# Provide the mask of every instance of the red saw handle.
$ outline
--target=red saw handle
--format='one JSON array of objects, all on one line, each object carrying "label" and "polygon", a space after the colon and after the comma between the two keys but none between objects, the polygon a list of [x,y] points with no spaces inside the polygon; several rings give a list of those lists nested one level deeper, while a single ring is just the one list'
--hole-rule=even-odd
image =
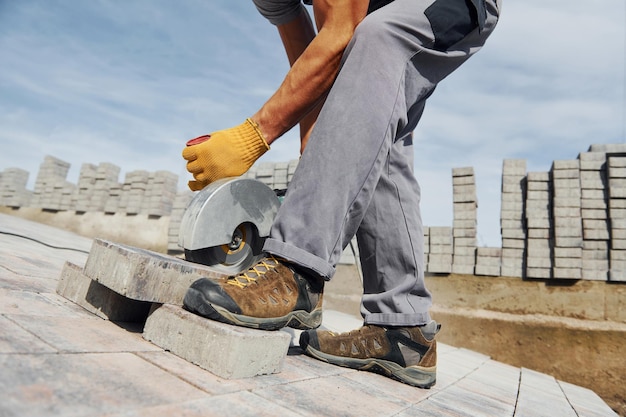
[{"label": "red saw handle", "polygon": [[189,146],[197,145],[206,141],[212,137],[209,135],[204,135],[197,137],[188,141],[187,141],[186,145]]}]

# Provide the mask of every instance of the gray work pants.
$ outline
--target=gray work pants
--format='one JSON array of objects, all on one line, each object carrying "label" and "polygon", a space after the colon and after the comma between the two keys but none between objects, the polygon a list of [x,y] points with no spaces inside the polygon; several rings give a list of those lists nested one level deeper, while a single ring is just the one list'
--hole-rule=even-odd
[{"label": "gray work pants", "polygon": [[[420,189],[413,173],[413,148],[412,133],[422,114],[426,100],[433,92],[437,84],[481,48],[497,21],[499,0],[486,0],[482,27],[460,35],[446,29],[446,9],[452,0],[396,0],[390,4],[368,15],[358,27],[344,54],[341,70],[328,96],[277,216],[264,250],[313,271],[326,279],[331,279],[342,252],[356,233],[362,266],[364,291],[361,308],[365,323],[383,325],[420,325],[428,322],[431,296],[424,284],[423,231],[419,206]],[[444,7],[426,9],[435,3]]]}]

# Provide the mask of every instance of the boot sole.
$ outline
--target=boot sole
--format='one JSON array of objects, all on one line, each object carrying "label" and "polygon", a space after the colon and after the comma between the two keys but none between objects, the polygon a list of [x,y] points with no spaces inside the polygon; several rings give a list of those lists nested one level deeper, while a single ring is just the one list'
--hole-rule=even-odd
[{"label": "boot sole", "polygon": [[314,329],[320,326],[322,321],[322,309],[316,309],[311,312],[300,310],[291,312],[284,316],[267,318],[259,318],[233,313],[217,305],[213,305],[204,297],[202,293],[192,288],[190,288],[185,295],[184,300],[184,304],[185,308],[201,316],[225,323],[245,327],[264,330],[278,330],[285,327],[291,327],[296,329],[305,330]]},{"label": "boot sole", "polygon": [[315,358],[331,364],[358,370],[375,372],[416,387],[427,389],[432,387],[436,382],[436,367],[422,367],[416,366],[402,367],[397,363],[375,358],[362,359],[342,357],[325,353],[313,348],[309,345],[304,352]]}]

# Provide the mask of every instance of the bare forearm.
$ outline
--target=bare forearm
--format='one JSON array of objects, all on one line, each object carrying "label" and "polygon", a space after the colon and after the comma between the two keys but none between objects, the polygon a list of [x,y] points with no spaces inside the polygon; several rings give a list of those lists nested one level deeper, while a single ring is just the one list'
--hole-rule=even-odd
[{"label": "bare forearm", "polygon": [[332,50],[326,46],[321,46],[324,39],[323,33],[320,32],[307,49],[294,64],[276,93],[270,98],[252,118],[258,123],[268,143],[272,142],[298,123],[327,91],[330,87],[337,73],[343,48],[339,47]]},{"label": "bare forearm", "polygon": [[257,122],[268,143],[271,143],[295,125],[307,115],[325,95],[332,85],[337,74],[343,52],[351,38],[356,26],[365,15],[367,7],[367,2],[349,2],[339,0],[340,6],[336,6],[331,2],[327,2],[327,9],[321,12],[332,12],[324,16],[324,21],[318,34],[295,61],[283,82],[276,92],[252,118]]},{"label": "bare forearm", "polygon": [[[278,31],[285,49],[291,67],[302,54],[316,35],[309,13],[305,9],[301,9],[301,13],[292,21],[278,26]],[[316,121],[322,101],[316,107],[300,119],[299,123],[301,144],[300,149],[301,154],[304,150],[305,146],[311,131]]]},{"label": "bare forearm", "polygon": [[278,26],[278,31],[288,58],[291,67],[305,50],[314,38],[315,36],[315,31],[309,14],[303,9],[298,17],[288,23]]}]

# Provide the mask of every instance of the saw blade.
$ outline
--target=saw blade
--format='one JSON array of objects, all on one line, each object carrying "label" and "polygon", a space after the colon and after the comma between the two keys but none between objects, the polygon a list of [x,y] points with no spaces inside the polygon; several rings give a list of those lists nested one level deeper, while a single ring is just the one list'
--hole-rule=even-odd
[{"label": "saw blade", "polygon": [[209,266],[221,272],[231,275],[237,274],[247,269],[256,263],[262,256],[262,251],[263,239],[259,237],[255,227],[248,222],[237,227],[234,231],[230,243],[196,250],[185,250],[185,256],[187,260]]}]

